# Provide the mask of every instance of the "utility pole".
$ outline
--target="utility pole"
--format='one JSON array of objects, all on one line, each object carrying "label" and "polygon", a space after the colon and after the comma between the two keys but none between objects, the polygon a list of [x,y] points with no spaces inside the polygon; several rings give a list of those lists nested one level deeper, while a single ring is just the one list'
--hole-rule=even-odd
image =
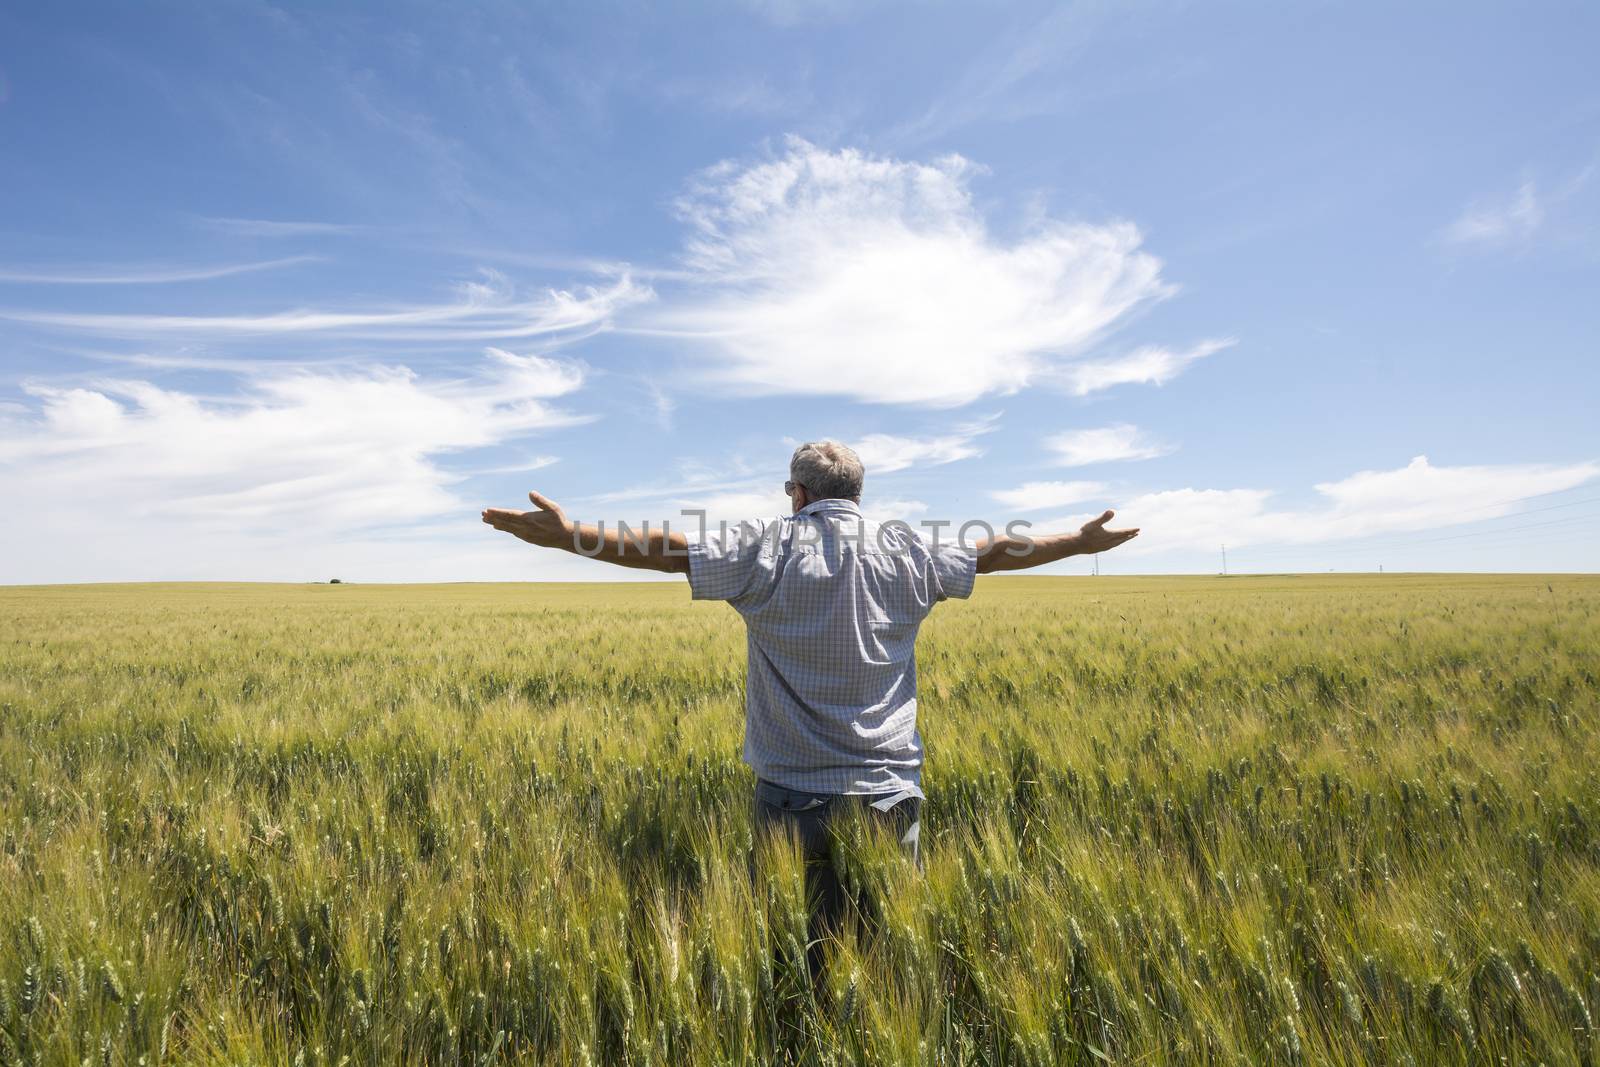
[{"label": "utility pole", "polygon": [[1092,554],[1093,572],[1093,576],[1099,576],[1099,568],[1098,559],[1099,553]]},{"label": "utility pole", "polygon": [[1222,555],[1222,572],[1223,576],[1227,576],[1228,572],[1226,553],[1226,547],[1224,543],[1221,547]]}]

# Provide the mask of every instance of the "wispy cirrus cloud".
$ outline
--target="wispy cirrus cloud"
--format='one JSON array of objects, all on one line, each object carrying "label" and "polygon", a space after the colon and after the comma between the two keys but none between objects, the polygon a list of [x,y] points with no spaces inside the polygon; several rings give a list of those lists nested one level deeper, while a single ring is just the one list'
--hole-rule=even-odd
[{"label": "wispy cirrus cloud", "polygon": [[793,115],[816,103],[807,73],[803,70],[776,81],[775,72],[763,66],[759,71],[720,77],[682,77],[667,80],[655,87],[655,91],[664,101],[694,107],[701,111],[751,116],[770,121],[776,117]]},{"label": "wispy cirrus cloud", "polygon": [[1163,381],[1223,342],[1209,342],[1185,354],[1143,349],[1130,359],[1095,361],[1073,370],[1102,338],[1137,310],[1175,292],[1131,222],[1071,223],[1045,219],[1015,241],[994,234],[974,203],[968,183],[982,168],[955,154],[924,163],[874,157],[853,149],[830,151],[790,136],[781,155],[752,165],[726,161],[702,172],[677,206],[692,230],[684,258],[692,279],[649,314],[635,317],[633,329],[680,338],[698,354],[702,378],[732,390],[760,394],[834,395],[882,403],[951,406],[1045,382],[1085,391],[1124,381]]},{"label": "wispy cirrus cloud", "polygon": [[1549,239],[1571,239],[1575,232],[1593,229],[1592,213],[1585,218],[1581,196],[1596,173],[1596,165],[1591,163],[1545,189],[1532,177],[1524,179],[1512,194],[1479,199],[1440,232],[1439,237],[1445,245],[1464,250],[1472,249],[1487,250],[1522,249]]},{"label": "wispy cirrus cloud", "polygon": [[202,227],[233,236],[279,238],[314,236],[346,236],[370,233],[373,228],[358,224],[231,217],[197,216],[194,222]]},{"label": "wispy cirrus cloud", "polygon": [[[1250,488],[1220,489],[1187,488],[1146,493],[1120,503],[1117,509],[1121,522],[1142,528],[1141,538],[1121,551],[1131,555],[1191,549],[1211,550],[1224,542],[1230,547],[1313,544],[1385,534],[1423,531],[1515,514],[1527,498],[1572,489],[1600,476],[1600,464],[1589,462],[1565,465],[1531,464],[1436,466],[1420,455],[1399,469],[1358,472],[1341,480],[1315,485],[1322,504],[1304,508],[1274,508],[1274,491]],[[1065,528],[1091,517],[1086,514],[1058,520]]]},{"label": "wispy cirrus cloud", "polygon": [[1524,242],[1532,238],[1544,222],[1545,208],[1533,181],[1524,181],[1513,196],[1498,202],[1479,203],[1471,207],[1444,229],[1442,236],[1446,242],[1457,245],[1494,245]]},{"label": "wispy cirrus cloud", "polygon": [[345,337],[379,340],[486,340],[523,338],[597,328],[607,323],[620,309],[650,300],[654,293],[624,276],[605,289],[587,288],[577,293],[554,289],[532,297],[520,296],[498,272],[486,272],[484,281],[457,284],[455,300],[430,304],[416,304],[369,310],[296,309],[262,314],[218,315],[138,314],[0,309],[0,319],[78,333],[107,334],[125,338],[146,338],[174,336],[228,338],[338,334]]},{"label": "wispy cirrus cloud", "polygon": [[1175,450],[1172,446],[1149,440],[1138,427],[1130,424],[1118,424],[1112,426],[1069,431],[1047,437],[1044,442],[1046,449],[1053,453],[1055,462],[1063,466],[1085,466],[1099,463],[1148,459],[1168,454]]},{"label": "wispy cirrus cloud", "polygon": [[1089,47],[1117,9],[1116,5],[1080,3],[1053,6],[1044,17],[1007,29],[951,80],[950,88],[929,103],[923,112],[890,132],[891,141],[928,142],[977,123],[1003,123],[1061,111],[1091,94],[1087,86],[1072,84],[1062,77],[1080,66],[1076,61]]},{"label": "wispy cirrus cloud", "polygon": [[0,282],[30,284],[67,285],[130,285],[159,284],[209,280],[242,274],[283,268],[319,261],[319,256],[302,255],[268,260],[234,264],[183,267],[156,265],[127,265],[115,267],[100,265],[64,268],[59,265],[43,268],[0,267]]}]

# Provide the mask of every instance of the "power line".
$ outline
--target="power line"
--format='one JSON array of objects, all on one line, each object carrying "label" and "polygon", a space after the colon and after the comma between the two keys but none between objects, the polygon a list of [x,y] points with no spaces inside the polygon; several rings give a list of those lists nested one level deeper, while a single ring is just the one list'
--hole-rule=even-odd
[{"label": "power line", "polygon": [[1596,540],[1600,535],[1600,531],[1579,528],[1571,531],[1557,531],[1555,536],[1539,537],[1536,542],[1530,542],[1530,539],[1512,531],[1485,531],[1483,536],[1490,537],[1490,540],[1473,542],[1472,547],[1477,548],[1481,547],[1490,548],[1533,544],[1539,547],[1574,540]]},{"label": "power line", "polygon": [[[1510,504],[1573,492],[1590,487],[1581,483],[1565,489],[1533,494],[1491,502],[1471,508],[1464,509],[1457,514],[1463,514],[1477,511],[1488,510]],[[1586,499],[1553,506],[1562,507],[1577,503],[1587,502]],[[1587,498],[1587,500],[1600,500],[1600,496]],[[1544,509],[1528,509],[1531,511]]]}]

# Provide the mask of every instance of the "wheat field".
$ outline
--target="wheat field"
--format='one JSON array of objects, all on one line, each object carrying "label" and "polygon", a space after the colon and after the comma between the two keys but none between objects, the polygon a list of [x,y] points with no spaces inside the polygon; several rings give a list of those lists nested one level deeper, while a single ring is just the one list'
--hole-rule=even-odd
[{"label": "wheat field", "polygon": [[941,604],[920,638],[921,723],[928,752],[921,872],[865,830],[840,839],[840,862],[866,903],[815,988],[806,970],[802,873],[791,850],[751,852],[749,771],[739,762],[745,644],[739,618],[724,605],[691,603],[683,584],[385,586],[150,585],[0,589],[0,1062],[35,1064],[308,1064],[545,1062],[565,1064],[1594,1063],[1600,995],[1600,577],[988,578],[970,602]]}]

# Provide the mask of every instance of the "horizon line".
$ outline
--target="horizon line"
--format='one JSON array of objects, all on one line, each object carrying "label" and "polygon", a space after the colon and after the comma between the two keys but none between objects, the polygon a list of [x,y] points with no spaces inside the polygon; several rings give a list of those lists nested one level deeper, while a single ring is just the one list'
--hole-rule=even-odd
[{"label": "horizon line", "polygon": [[[598,586],[655,585],[671,583],[673,576],[658,578],[580,579],[464,579],[448,580],[366,580],[191,579],[88,580],[41,583],[0,583],[0,592],[14,590],[82,589],[87,587],[184,586],[281,586],[294,588],[339,585],[373,587],[475,586],[517,585],[594,585]],[[1210,579],[1363,577],[1381,578],[1402,577],[1440,577],[1571,578],[1600,577],[1600,571],[1542,571],[1412,570],[1408,571],[1332,570],[1324,571],[1261,571],[1220,573],[1174,572],[1150,572],[1123,574],[980,574],[979,579],[1023,580]]]}]

